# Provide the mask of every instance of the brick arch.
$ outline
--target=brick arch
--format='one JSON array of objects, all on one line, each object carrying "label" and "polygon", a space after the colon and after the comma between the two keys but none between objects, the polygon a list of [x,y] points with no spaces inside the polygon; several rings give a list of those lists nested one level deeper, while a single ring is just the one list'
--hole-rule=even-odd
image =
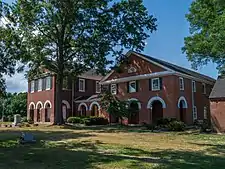
[{"label": "brick arch", "polygon": [[66,105],[67,109],[70,109],[71,108],[69,102],[65,100],[62,100],[62,103]]},{"label": "brick arch", "polygon": [[44,108],[43,107],[43,103],[40,101],[38,101],[36,105],[36,109],[38,109],[38,106],[41,105],[41,108],[40,109]]},{"label": "brick arch", "polygon": [[49,108],[52,108],[52,105],[50,101],[48,100],[46,100],[44,104],[44,107],[45,109],[48,103],[50,106]]},{"label": "brick arch", "polygon": [[181,96],[178,101],[178,105],[177,105],[179,109],[180,107],[180,102],[183,101],[184,101],[183,109],[184,108],[188,108],[188,105],[185,97],[183,96]]},{"label": "brick arch", "polygon": [[88,107],[86,103],[80,103],[78,107],[78,111],[80,111],[81,107],[81,106],[85,106],[87,112],[88,108]]},{"label": "brick arch", "polygon": [[28,109],[31,109],[32,104],[35,110],[36,109],[35,104],[34,102],[31,102],[28,107]]},{"label": "brick arch", "polygon": [[139,110],[141,110],[141,104],[139,100],[135,98],[130,98],[132,99],[128,99],[129,104],[129,106],[132,101],[133,101],[137,102]]},{"label": "brick arch", "polygon": [[148,101],[147,108],[150,109],[152,108],[152,103],[155,101],[160,101],[162,104],[162,108],[166,108],[166,104],[164,100],[160,97],[158,96],[154,96],[156,97],[153,97]]},{"label": "brick arch", "polygon": [[96,102],[92,102],[89,108],[90,112],[92,110],[92,106],[95,105],[99,106],[98,107],[98,111],[99,109],[100,111],[101,107],[98,102],[94,101]]}]

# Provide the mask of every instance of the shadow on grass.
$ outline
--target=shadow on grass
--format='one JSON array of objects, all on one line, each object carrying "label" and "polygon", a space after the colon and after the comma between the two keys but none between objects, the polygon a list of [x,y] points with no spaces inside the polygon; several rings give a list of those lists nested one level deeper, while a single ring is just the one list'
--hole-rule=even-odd
[{"label": "shadow on grass", "polygon": [[96,126],[85,126],[73,125],[75,126],[71,125],[65,125],[61,127],[64,129],[70,129],[74,130],[72,129],[79,130],[89,130],[100,133],[113,133],[126,132],[143,133],[151,132],[151,131],[146,129],[145,127],[135,126],[116,125],[112,125]]}]

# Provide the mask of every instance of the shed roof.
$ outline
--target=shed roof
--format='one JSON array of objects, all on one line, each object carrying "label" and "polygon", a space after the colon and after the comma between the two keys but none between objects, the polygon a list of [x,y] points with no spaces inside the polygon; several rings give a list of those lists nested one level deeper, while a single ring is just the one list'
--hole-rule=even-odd
[{"label": "shed roof", "polygon": [[210,99],[214,99],[219,98],[217,99],[221,98],[225,98],[225,78],[219,78],[216,82],[209,97]]}]

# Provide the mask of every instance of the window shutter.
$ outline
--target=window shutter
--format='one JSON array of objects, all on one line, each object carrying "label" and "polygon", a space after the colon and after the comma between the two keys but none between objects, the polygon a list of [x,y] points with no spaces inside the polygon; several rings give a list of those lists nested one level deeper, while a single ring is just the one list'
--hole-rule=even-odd
[{"label": "window shutter", "polygon": [[87,91],[87,84],[89,80],[84,79],[85,86],[85,90],[83,91]]},{"label": "window shutter", "polygon": [[50,77],[50,89],[52,89],[53,81],[53,77],[51,75]]},{"label": "window shutter", "polygon": [[129,93],[129,82],[127,82],[127,93]]},{"label": "window shutter", "polygon": [[28,93],[31,93],[31,80],[28,84]]},{"label": "window shutter", "polygon": [[149,89],[151,92],[152,88],[152,79],[149,79]]},{"label": "window shutter", "polygon": [[75,91],[78,92],[79,90],[79,78],[77,78],[75,84]]},{"label": "window shutter", "polygon": [[46,78],[43,78],[42,81],[42,90],[45,90],[46,88]]},{"label": "window shutter", "polygon": [[160,91],[163,87],[162,80],[162,78],[159,78],[160,86]]},{"label": "window shutter", "polygon": [[136,84],[136,92],[140,91],[139,90],[139,81],[137,79]]}]

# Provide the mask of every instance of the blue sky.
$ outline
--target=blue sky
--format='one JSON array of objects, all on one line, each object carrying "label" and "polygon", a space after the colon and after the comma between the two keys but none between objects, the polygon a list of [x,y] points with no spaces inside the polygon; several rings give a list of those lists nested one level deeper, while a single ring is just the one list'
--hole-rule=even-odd
[{"label": "blue sky", "polygon": [[[152,14],[157,18],[158,30],[154,33],[150,37],[147,42],[147,45],[143,53],[150,55],[154,57],[168,61],[187,68],[191,68],[191,64],[186,58],[185,54],[182,54],[181,48],[183,47],[184,43],[184,37],[189,36],[189,25],[185,18],[185,14],[187,14],[192,0],[144,0],[144,4],[147,8],[150,14]],[[9,92],[13,92],[26,91],[27,89],[27,83],[25,79],[22,74],[16,74],[11,78],[7,78],[7,84]],[[217,78],[217,74],[216,65],[211,63],[206,66],[199,68],[198,72],[199,72],[212,77]],[[5,2],[10,2],[13,0],[9,0]]]}]

